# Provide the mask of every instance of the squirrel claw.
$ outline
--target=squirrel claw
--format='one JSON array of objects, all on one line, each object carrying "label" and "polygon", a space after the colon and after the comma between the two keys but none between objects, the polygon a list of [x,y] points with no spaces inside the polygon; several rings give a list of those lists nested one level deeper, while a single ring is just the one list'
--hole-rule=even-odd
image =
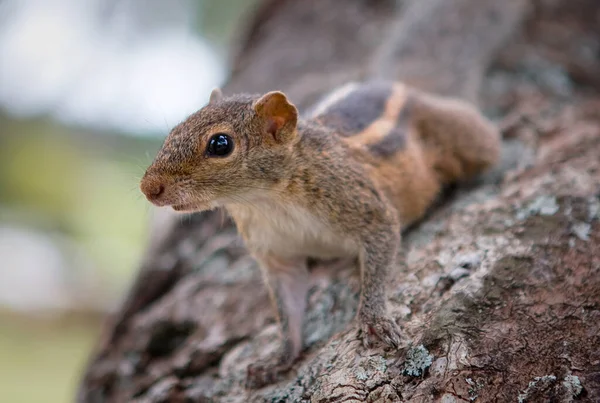
[{"label": "squirrel claw", "polygon": [[373,347],[378,341],[383,343],[387,346],[394,348],[395,350],[399,349],[402,342],[401,331],[398,325],[390,318],[386,316],[378,316],[371,318],[364,318],[360,320],[359,333],[359,338],[362,340],[364,347],[369,349]]}]

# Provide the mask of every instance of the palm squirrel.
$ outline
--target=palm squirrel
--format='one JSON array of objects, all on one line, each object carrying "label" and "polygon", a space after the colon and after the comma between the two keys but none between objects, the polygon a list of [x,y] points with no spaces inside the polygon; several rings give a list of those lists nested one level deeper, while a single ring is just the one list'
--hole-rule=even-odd
[{"label": "palm squirrel", "polygon": [[386,310],[386,277],[394,262],[400,243],[401,229],[421,218],[444,186],[479,174],[498,160],[501,136],[494,126],[470,103],[424,92],[398,82],[376,80],[360,83],[350,83],[333,92],[302,117],[284,93],[275,91],[260,95],[237,95],[226,97],[217,89],[211,94],[209,103],[173,129],[141,181],[141,190],[155,206],[170,206],[179,212],[194,212],[223,206],[232,217],[247,247],[262,268],[273,290],[283,334],[283,349],[275,362],[249,366],[249,377],[261,385],[290,368],[303,349],[301,331],[306,308],[309,285],[308,258],[358,260],[361,271],[361,295],[357,316],[359,335],[367,348],[377,341],[397,349],[401,343],[400,328]]}]

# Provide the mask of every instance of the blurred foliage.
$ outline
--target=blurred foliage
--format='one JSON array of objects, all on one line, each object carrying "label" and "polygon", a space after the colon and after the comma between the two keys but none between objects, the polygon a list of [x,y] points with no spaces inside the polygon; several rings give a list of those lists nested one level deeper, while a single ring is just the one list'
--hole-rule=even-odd
[{"label": "blurred foliage", "polygon": [[200,2],[198,24],[200,32],[207,39],[224,49],[234,40],[234,36],[239,26],[244,24],[244,17],[258,4],[259,0],[206,0]]},{"label": "blurred foliage", "polygon": [[114,279],[116,286],[124,286],[124,280],[130,277],[137,263],[145,237],[146,218],[149,207],[138,190],[138,182],[150,157],[160,145],[160,141],[129,137],[106,133],[102,135],[61,127],[47,121],[13,121],[0,117],[0,204],[8,206],[8,211],[1,220],[35,227],[48,232],[58,231],[71,237],[86,253],[107,279]]},{"label": "blurred foliage", "polygon": [[33,321],[6,315],[0,315],[0,351],[2,351],[0,367],[0,394],[2,401],[17,403],[31,402],[40,403],[64,403],[73,401],[75,391],[81,375],[81,371],[88,359],[88,353],[96,340],[99,327],[97,321],[92,322],[79,320],[71,321],[56,321],[48,322],[43,320]]}]

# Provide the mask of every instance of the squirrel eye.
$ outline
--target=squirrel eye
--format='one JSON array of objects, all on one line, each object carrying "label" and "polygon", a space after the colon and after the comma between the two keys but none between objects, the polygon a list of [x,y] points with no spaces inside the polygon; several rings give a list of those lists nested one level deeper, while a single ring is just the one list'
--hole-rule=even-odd
[{"label": "squirrel eye", "polygon": [[228,135],[223,133],[219,133],[214,135],[209,139],[206,151],[207,156],[214,156],[223,157],[228,155],[232,152],[234,144],[232,138]]}]

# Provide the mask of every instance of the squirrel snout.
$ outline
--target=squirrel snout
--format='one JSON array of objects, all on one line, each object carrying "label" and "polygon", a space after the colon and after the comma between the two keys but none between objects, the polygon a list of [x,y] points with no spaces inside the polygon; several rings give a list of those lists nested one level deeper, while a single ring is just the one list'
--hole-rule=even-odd
[{"label": "squirrel snout", "polygon": [[142,180],[142,181],[140,186],[141,190],[145,195],[150,202],[157,202],[165,192],[165,185],[155,178],[147,177]]}]

